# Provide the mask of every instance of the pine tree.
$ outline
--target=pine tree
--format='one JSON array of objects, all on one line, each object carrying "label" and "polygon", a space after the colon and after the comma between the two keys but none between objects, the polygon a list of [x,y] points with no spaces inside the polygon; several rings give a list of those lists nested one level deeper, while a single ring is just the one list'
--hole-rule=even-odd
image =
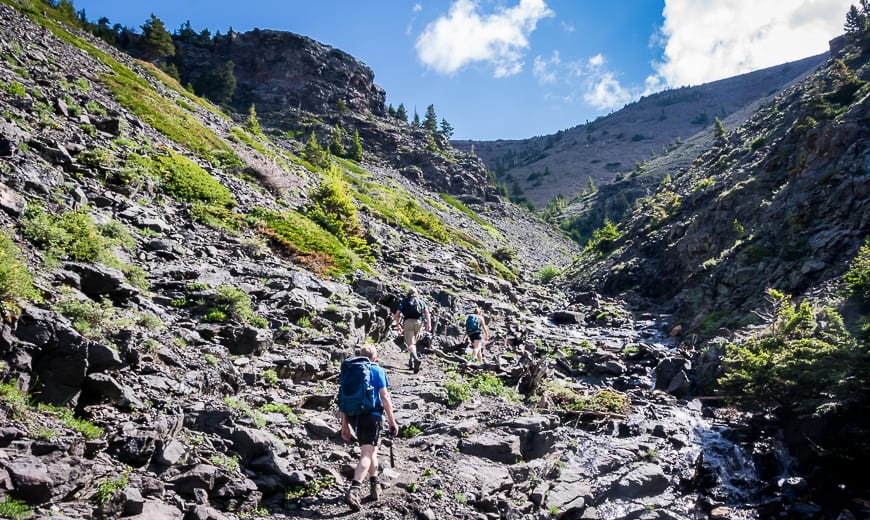
[{"label": "pine tree", "polygon": [[421,124],[420,118],[418,114],[415,109],[412,125],[414,128],[418,128],[422,125]]},{"label": "pine tree", "polygon": [[437,117],[435,112],[434,105],[430,104],[427,108],[422,125],[423,128],[432,132],[437,132]]},{"label": "pine tree", "polygon": [[254,104],[252,103],[249,109],[249,114],[247,119],[245,123],[245,128],[255,135],[262,135],[262,131],[259,123],[258,118]]},{"label": "pine tree", "polygon": [[197,92],[218,104],[226,104],[230,102],[235,91],[236,87],[236,79],[234,73],[234,61],[228,61],[216,68],[210,71],[199,78],[195,85]]},{"label": "pine tree", "polygon": [[142,32],[138,47],[143,58],[149,61],[155,61],[164,59],[175,54],[175,48],[171,36],[165,27],[164,23],[152,13],[149,19],[141,26]]},{"label": "pine tree", "polygon": [[719,143],[724,144],[726,137],[726,130],[721,120],[716,116],[714,123],[714,137],[716,142]]},{"label": "pine tree", "polygon": [[454,128],[449,123],[446,119],[441,119],[441,132],[446,138],[450,139],[454,133]]},{"label": "pine tree", "polygon": [[308,140],[303,149],[302,155],[305,160],[314,166],[324,168],[328,166],[328,158],[326,152],[321,147],[314,132],[312,131]]},{"label": "pine tree", "polygon": [[394,118],[397,117],[397,112],[395,108],[394,108],[392,104],[389,104],[387,111],[387,112],[389,116]]},{"label": "pine tree", "polygon": [[406,109],[402,102],[400,103],[396,111],[396,118],[405,123],[409,122],[408,121],[408,114]]},{"label": "pine tree", "polygon": [[341,128],[336,124],[334,128],[333,139],[329,146],[329,151],[335,156],[340,157],[344,157],[346,153],[343,143],[342,135],[343,133]]},{"label": "pine tree", "polygon": [[174,34],[174,39],[186,43],[192,43],[197,38],[197,34],[191,27],[190,21],[188,20],[178,28]]},{"label": "pine tree", "polygon": [[358,162],[362,161],[364,157],[363,153],[363,149],[361,143],[358,130],[355,130],[354,135],[353,142],[350,154],[350,157],[354,160]]}]

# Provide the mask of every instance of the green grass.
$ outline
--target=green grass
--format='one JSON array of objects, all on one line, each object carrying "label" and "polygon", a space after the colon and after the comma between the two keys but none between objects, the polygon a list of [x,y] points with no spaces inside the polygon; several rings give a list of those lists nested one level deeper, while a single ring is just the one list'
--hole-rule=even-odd
[{"label": "green grass", "polygon": [[[85,40],[76,36],[45,16],[44,12],[57,17],[59,13],[57,9],[47,11],[45,3],[28,0],[17,2],[9,0],[2,1],[27,13],[33,21],[48,29],[61,40],[86,52],[103,62],[113,72],[101,74],[99,79],[108,88],[119,103],[170,139],[184,146],[202,158],[209,159],[218,151],[234,154],[232,150],[224,140],[202,124],[199,120],[170,100],[161,96],[149,82],[109,55]],[[137,62],[170,86],[170,78],[145,62]],[[194,96],[187,97],[208,108],[207,104]],[[182,96],[184,90],[179,87],[174,89]],[[211,107],[212,113],[218,113]]]},{"label": "green grass", "polygon": [[439,196],[448,204],[470,218],[477,223],[495,240],[505,240],[502,234],[490,224],[484,220],[462,203],[453,197],[445,193],[440,193]]},{"label": "green grass", "polygon": [[0,317],[7,316],[17,316],[20,311],[20,304],[38,301],[41,297],[40,292],[34,287],[32,277],[23,254],[8,235],[4,232],[0,232]]},{"label": "green grass", "polygon": [[350,248],[344,244],[336,237],[312,221],[306,215],[293,211],[279,213],[261,210],[251,214],[261,220],[260,231],[267,235],[279,248],[283,248],[284,252],[309,268],[317,272],[334,276],[349,274],[359,269],[370,270],[369,266]]}]

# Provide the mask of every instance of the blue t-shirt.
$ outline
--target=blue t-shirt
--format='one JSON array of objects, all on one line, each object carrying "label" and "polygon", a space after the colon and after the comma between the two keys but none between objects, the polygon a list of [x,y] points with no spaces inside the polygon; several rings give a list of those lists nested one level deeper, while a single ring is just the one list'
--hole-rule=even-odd
[{"label": "blue t-shirt", "polygon": [[372,413],[378,413],[384,409],[382,404],[379,390],[382,388],[389,388],[389,383],[384,369],[375,363],[371,363],[371,386],[376,389],[375,397],[376,411]]}]

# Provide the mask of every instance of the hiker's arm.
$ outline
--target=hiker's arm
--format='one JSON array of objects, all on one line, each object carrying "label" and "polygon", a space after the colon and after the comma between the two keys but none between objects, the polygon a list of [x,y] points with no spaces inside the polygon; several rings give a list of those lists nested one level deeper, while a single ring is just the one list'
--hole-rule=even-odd
[{"label": "hiker's arm", "polygon": [[430,332],[432,331],[430,312],[429,313],[428,305],[425,309],[424,307],[424,313],[426,321],[426,330]]},{"label": "hiker's arm", "polygon": [[346,414],[343,412],[341,412],[341,435],[342,439],[346,441],[351,441],[352,437],[349,425]]},{"label": "hiker's arm", "polygon": [[401,313],[398,309],[395,313],[394,318],[396,323],[396,327],[399,333],[402,333],[401,317]]},{"label": "hiker's arm", "polygon": [[481,322],[483,333],[483,339],[486,341],[490,340],[489,339],[489,332],[485,321],[481,316]]},{"label": "hiker's arm", "polygon": [[398,425],[395,420],[390,393],[386,387],[382,387],[379,391],[381,402],[388,420],[389,429],[394,435],[398,435],[399,431]]}]

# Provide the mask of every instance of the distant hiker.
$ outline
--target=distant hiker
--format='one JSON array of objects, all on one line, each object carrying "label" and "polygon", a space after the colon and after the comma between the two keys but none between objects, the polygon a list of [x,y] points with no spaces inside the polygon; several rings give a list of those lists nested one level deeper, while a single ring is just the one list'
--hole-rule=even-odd
[{"label": "distant hiker", "polygon": [[416,373],[420,370],[421,361],[417,353],[416,345],[423,329],[421,318],[425,317],[425,331],[431,331],[431,319],[428,307],[419,295],[418,289],[411,287],[407,292],[406,297],[402,299],[395,314],[395,319],[398,332],[404,336],[404,341],[409,351],[409,367]]},{"label": "distant hiker", "polygon": [[[382,414],[386,413],[390,434],[398,435],[399,429],[394,416],[388,380],[384,369],[377,364],[377,348],[373,345],[364,345],[358,351],[358,357],[347,359],[342,364],[339,394],[339,409],[341,413],[341,435],[343,440],[350,441],[355,435],[361,449],[360,458],[356,466],[352,482],[346,493],[345,500],[349,507],[355,511],[361,510],[360,489],[363,478],[369,475],[370,491],[369,498],[375,501],[379,500],[378,467],[378,448],[382,423]],[[360,410],[368,410],[357,413]]]},{"label": "distant hiker", "polygon": [[465,335],[472,343],[472,359],[479,362],[483,363],[482,351],[484,344],[489,338],[489,333],[480,307],[474,307],[468,311],[465,322]]}]

